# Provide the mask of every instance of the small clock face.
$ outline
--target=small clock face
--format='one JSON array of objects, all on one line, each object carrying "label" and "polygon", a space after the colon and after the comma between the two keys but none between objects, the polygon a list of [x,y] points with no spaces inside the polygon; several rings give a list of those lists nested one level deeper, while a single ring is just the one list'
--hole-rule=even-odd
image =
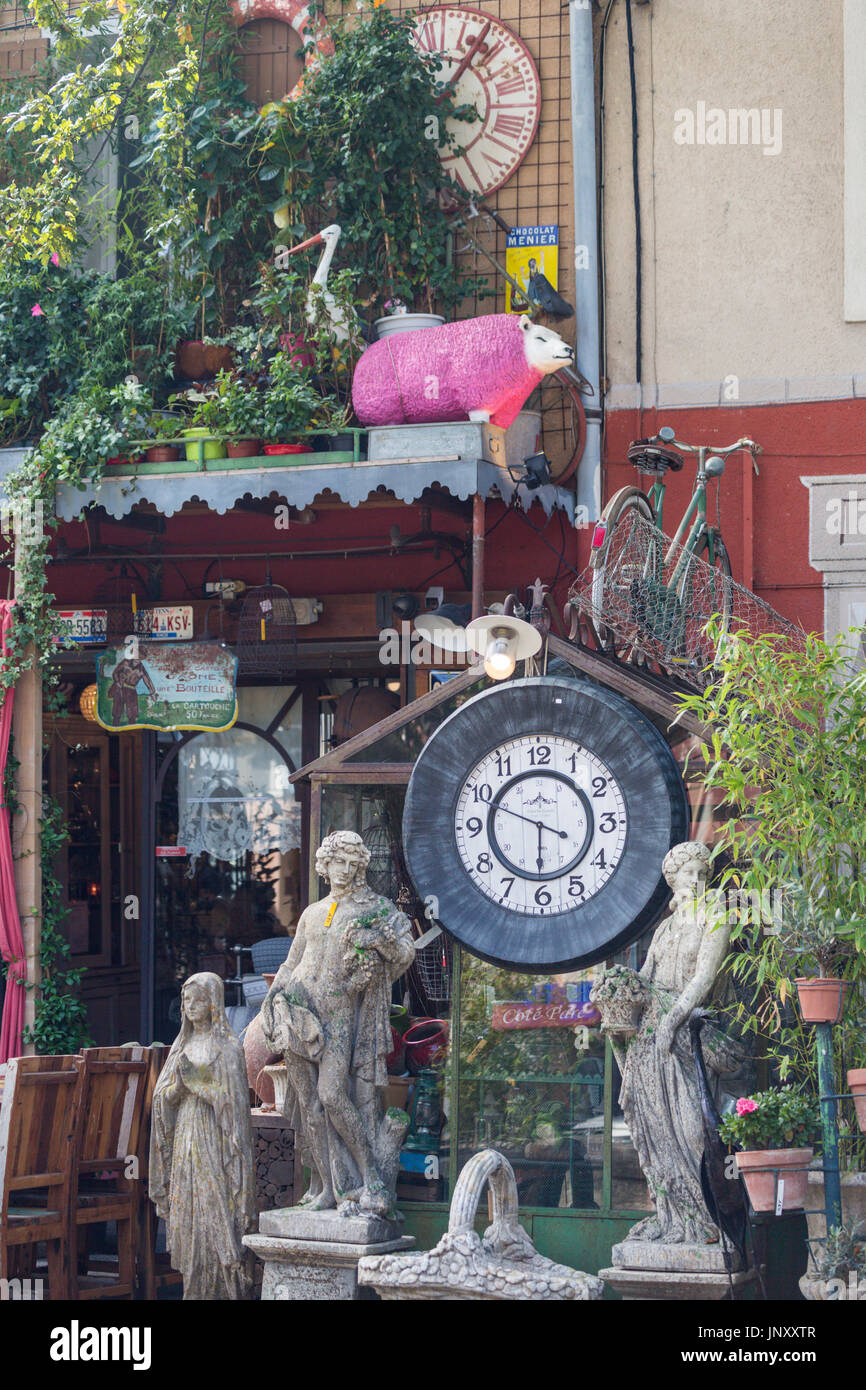
[{"label": "small clock face", "polygon": [[468,8],[446,6],[422,12],[416,24],[416,42],[419,49],[442,58],[436,78],[442,84],[454,83],[455,103],[474,107],[480,118],[473,122],[451,120],[445,127],[461,151],[444,144],[440,149],[444,169],[459,186],[470,193],[489,194],[509,179],[528,151],[537,130],[541,101],[539,75],[528,49],[513,32],[490,16]]},{"label": "small clock face", "polygon": [[609,768],[594,754],[571,737],[535,735],[509,740],[482,758],[469,773],[457,799],[454,832],[461,861],[470,878],[488,898],[516,912],[539,918],[571,909],[598,893],[620,864],[626,842],[627,818],[624,796]]}]

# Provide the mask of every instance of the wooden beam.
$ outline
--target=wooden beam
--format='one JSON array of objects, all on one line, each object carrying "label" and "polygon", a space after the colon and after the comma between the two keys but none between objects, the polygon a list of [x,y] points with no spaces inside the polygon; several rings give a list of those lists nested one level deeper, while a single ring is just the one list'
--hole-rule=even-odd
[{"label": "wooden beam", "polygon": [[485,518],[485,504],[483,496],[476,493],[473,497],[472,532],[472,620],[483,616],[484,582]]},{"label": "wooden beam", "polygon": [[680,713],[676,691],[666,692],[658,688],[656,684],[640,675],[637,668],[630,669],[626,664],[575,645],[551,634],[547,637],[549,652],[560,657],[613,690],[665,719],[669,725],[675,721],[679,727],[701,737],[707,733],[706,727],[692,716]]},{"label": "wooden beam", "polygon": [[[15,794],[19,809],[13,820],[12,844],[17,905],[22,927],[27,984],[38,985],[41,979],[41,901],[42,885],[41,862],[42,774],[43,737],[42,724],[42,682],[40,669],[36,663],[33,646],[26,648],[26,655],[33,659],[33,664],[20,675],[15,687],[13,714],[13,752],[18,763],[15,776]],[[29,988],[25,993],[24,1026],[32,1028],[35,1018],[37,991]],[[23,581],[19,549],[16,547],[15,593],[20,594]],[[36,1049],[31,1043],[24,1048],[25,1055],[33,1055]]]}]

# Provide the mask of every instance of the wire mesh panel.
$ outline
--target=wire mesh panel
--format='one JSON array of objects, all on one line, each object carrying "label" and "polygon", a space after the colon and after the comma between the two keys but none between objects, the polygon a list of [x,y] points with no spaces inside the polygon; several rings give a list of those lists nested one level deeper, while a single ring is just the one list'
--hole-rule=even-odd
[{"label": "wire mesh panel", "polygon": [[[609,533],[598,569],[587,566],[569,591],[569,603],[588,620],[602,648],[635,665],[654,664],[699,690],[713,680],[716,658],[731,634],[746,631],[751,637],[780,634],[796,649],[804,645],[805,633],[732,578],[727,553],[721,543],[715,546],[713,564],[667,537],[637,507],[624,510]],[[714,615],[719,621],[715,636],[706,629]]]}]

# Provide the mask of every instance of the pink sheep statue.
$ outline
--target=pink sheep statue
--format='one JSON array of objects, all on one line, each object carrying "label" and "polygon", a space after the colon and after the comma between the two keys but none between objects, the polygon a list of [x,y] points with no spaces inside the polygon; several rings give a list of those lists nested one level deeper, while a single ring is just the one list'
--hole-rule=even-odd
[{"label": "pink sheep statue", "polygon": [[507,430],[543,376],[573,363],[573,349],[553,331],[533,323],[528,317],[498,314],[392,335],[374,343],[361,355],[354,373],[352,392],[354,410],[363,425],[376,426],[469,420],[490,422]]}]

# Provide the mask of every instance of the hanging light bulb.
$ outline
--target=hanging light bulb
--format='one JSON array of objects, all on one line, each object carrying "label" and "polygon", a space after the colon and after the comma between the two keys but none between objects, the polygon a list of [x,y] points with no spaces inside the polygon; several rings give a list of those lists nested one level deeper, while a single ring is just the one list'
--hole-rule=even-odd
[{"label": "hanging light bulb", "polygon": [[96,722],[97,688],[96,683],[86,686],[82,691],[79,698],[79,709],[82,716],[86,719],[92,722]]},{"label": "hanging light bulb", "polygon": [[491,614],[475,619],[467,625],[466,634],[470,646],[483,657],[485,672],[492,680],[502,680],[512,676],[517,660],[524,660],[534,655],[540,650],[542,643],[541,634],[528,623],[510,614]]},{"label": "hanging light bulb", "polygon": [[484,654],[484,665],[486,673],[493,679],[506,679],[514,672],[516,661],[517,637],[503,629],[496,628],[491,631],[491,639]]}]

